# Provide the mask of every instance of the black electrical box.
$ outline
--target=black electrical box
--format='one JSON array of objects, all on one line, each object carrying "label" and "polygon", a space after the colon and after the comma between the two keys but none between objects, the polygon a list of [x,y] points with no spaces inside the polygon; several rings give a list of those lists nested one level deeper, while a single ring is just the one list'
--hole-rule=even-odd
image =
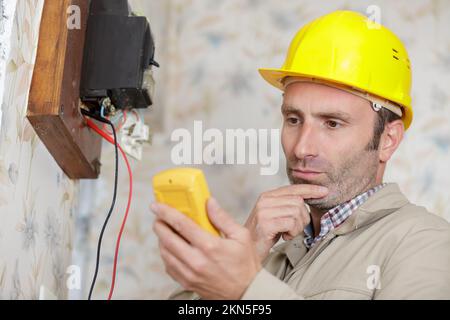
[{"label": "black electrical box", "polygon": [[115,109],[148,108],[152,103],[152,92],[153,87],[152,66],[159,66],[154,60],[155,47],[149,23],[146,17],[136,16],[132,14],[127,0],[91,0],[86,35],[80,89],[80,98],[87,105],[91,107],[101,106],[103,100],[108,98]]}]

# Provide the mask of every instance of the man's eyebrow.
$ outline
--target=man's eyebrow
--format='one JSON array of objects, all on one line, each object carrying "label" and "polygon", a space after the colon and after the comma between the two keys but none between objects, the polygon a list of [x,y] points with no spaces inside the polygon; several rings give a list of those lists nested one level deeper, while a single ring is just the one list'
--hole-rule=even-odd
[{"label": "man's eyebrow", "polygon": [[303,115],[303,112],[299,109],[292,106],[283,104],[281,108],[282,113],[286,114],[287,113],[293,113],[301,115]]},{"label": "man's eyebrow", "polygon": [[314,113],[314,116],[324,118],[333,118],[340,119],[346,121],[348,121],[352,119],[352,117],[349,113],[338,111],[334,111],[332,112],[322,112]]},{"label": "man's eyebrow", "polygon": [[[319,112],[313,113],[314,118],[315,117],[324,118],[331,118],[340,119],[344,121],[350,121],[353,117],[348,113],[340,111],[330,111],[328,112]],[[302,110],[299,109],[292,106],[283,104],[281,108],[282,113],[286,114],[291,113],[295,114],[302,115],[304,114]]]}]

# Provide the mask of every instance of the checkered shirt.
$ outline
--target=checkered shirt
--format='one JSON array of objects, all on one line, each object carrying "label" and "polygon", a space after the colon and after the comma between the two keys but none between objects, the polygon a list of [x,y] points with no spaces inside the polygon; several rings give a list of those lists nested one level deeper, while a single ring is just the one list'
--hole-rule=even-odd
[{"label": "checkered shirt", "polygon": [[321,241],[330,231],[336,228],[342,224],[358,207],[368,200],[368,198],[381,189],[387,184],[383,183],[359,195],[354,198],[331,209],[323,215],[320,221],[320,232],[318,236],[314,238],[313,236],[312,225],[310,224],[306,227],[304,231],[305,235],[304,242],[305,246],[309,249],[317,243]]}]

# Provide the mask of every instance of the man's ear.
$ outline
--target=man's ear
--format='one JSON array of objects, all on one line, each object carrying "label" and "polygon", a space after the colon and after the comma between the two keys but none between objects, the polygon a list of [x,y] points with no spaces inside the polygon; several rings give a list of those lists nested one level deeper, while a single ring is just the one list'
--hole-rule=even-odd
[{"label": "man's ear", "polygon": [[404,134],[404,125],[402,120],[395,120],[385,125],[385,128],[380,141],[379,157],[381,162],[387,162],[398,147],[403,138]]}]

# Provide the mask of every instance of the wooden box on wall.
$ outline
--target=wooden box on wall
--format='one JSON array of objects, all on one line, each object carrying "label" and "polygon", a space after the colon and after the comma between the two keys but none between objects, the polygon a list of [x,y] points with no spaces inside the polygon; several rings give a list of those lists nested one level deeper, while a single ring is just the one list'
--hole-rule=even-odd
[{"label": "wooden box on wall", "polygon": [[[39,41],[29,99],[27,117],[38,135],[63,171],[72,179],[90,179],[99,177],[100,168],[101,138],[88,129],[80,112],[79,88],[85,36],[89,5],[87,0],[45,0],[39,34]],[[70,29],[67,24],[71,13],[79,15],[80,28]]]}]

